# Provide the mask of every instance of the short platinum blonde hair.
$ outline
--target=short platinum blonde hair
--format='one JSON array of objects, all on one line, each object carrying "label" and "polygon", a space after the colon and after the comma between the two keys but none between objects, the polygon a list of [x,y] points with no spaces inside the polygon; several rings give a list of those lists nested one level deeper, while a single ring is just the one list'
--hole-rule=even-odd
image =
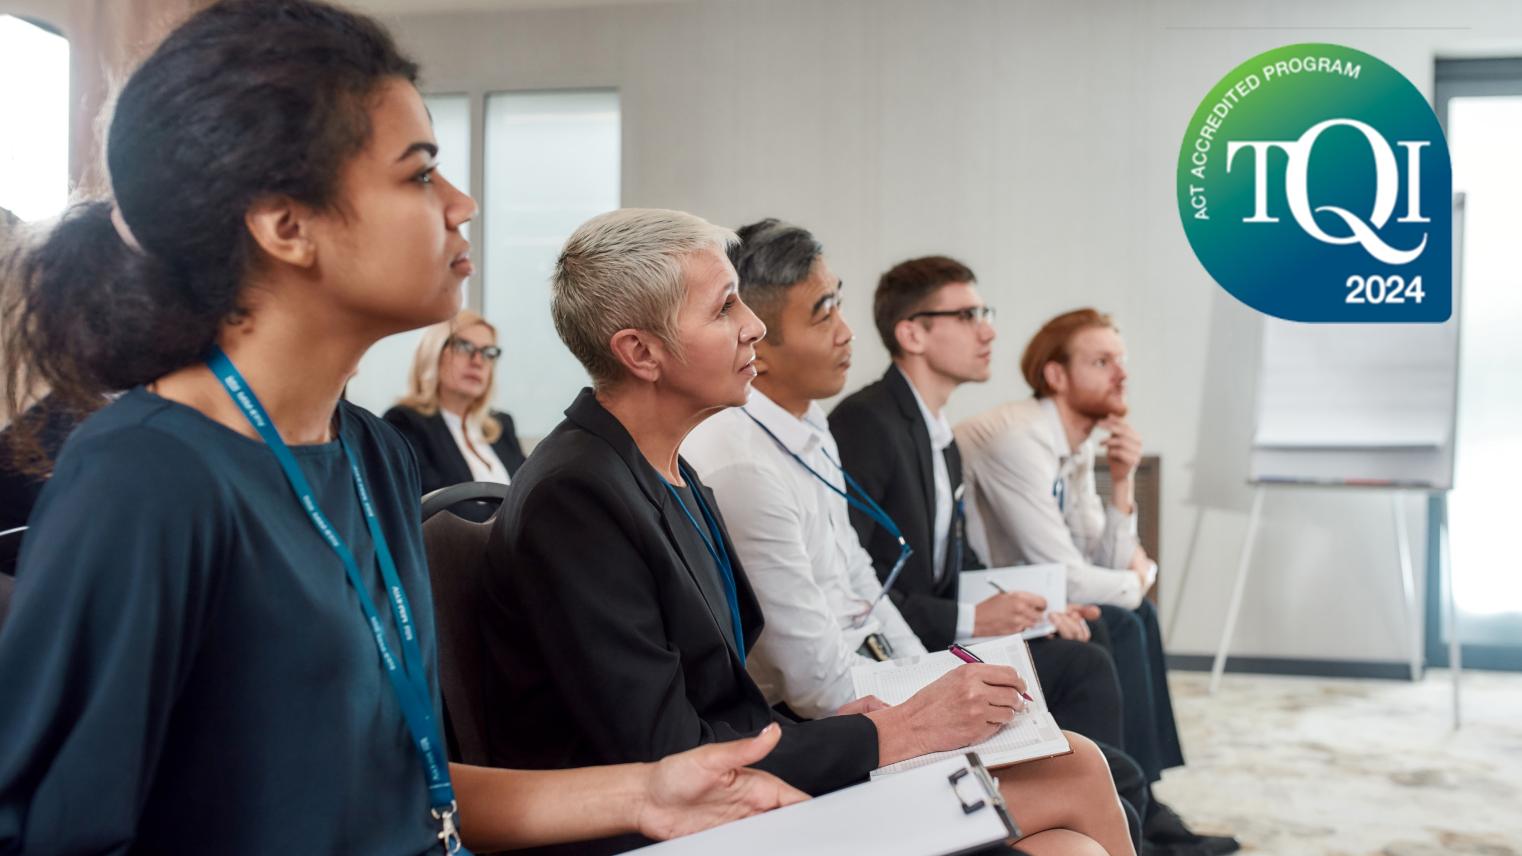
[{"label": "short platinum blonde hair", "polygon": [[[480,314],[468,309],[462,309],[455,317],[426,328],[415,352],[409,377],[407,394],[398,401],[399,406],[408,407],[427,417],[439,412],[439,369],[445,350],[458,332],[474,326],[483,326],[491,332],[493,339],[497,338],[497,329]],[[483,438],[489,443],[495,442],[502,434],[502,424],[490,413],[490,404],[494,393],[495,365],[488,362],[487,383],[484,390],[469,406],[463,420],[466,425],[479,429]]]},{"label": "short platinum blonde hair", "polygon": [[589,373],[595,387],[602,388],[623,378],[624,370],[611,348],[611,339],[619,330],[636,329],[650,332],[680,357],[676,320],[686,292],[683,271],[685,257],[710,248],[724,255],[739,240],[733,231],[684,212],[660,209],[624,208],[596,216],[579,227],[567,241],[559,257],[552,280],[552,316],[558,335]]}]

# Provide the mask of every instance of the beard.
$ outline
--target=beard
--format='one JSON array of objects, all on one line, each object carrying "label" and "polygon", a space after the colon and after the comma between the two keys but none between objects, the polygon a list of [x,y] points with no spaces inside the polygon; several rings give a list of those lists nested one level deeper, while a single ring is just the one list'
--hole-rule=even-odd
[{"label": "beard", "polygon": [[1129,409],[1123,392],[1107,389],[1102,392],[1094,392],[1070,399],[1070,405],[1074,411],[1085,417],[1099,421],[1112,416],[1124,418]]}]

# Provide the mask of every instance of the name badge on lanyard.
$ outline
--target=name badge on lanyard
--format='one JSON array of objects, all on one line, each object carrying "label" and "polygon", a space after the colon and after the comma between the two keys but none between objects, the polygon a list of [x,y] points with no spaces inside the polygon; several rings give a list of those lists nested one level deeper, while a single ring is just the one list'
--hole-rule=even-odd
[{"label": "name badge on lanyard", "polygon": [[372,539],[402,651],[400,663],[387,643],[379,614],[354,555],[319,507],[314,493],[295,458],[245,379],[220,347],[214,346],[206,364],[276,457],[297,500],[320,535],[341,560],[377,648],[378,655],[403,714],[404,720],[422,761],[428,787],[432,815],[441,828],[438,837],[447,853],[456,853],[462,846],[454,818],[456,807],[444,745],[437,724],[410,605],[363,478],[358,460],[339,432],[338,441],[348,461],[354,486]]}]

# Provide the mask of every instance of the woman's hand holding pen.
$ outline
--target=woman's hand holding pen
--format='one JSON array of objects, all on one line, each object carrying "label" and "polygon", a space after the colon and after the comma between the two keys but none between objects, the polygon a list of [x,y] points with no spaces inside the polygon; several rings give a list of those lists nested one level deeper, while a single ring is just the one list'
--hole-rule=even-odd
[{"label": "woman's hand holding pen", "polygon": [[1027,706],[1022,696],[1027,686],[1012,667],[972,662],[954,669],[923,688],[901,704],[866,714],[877,725],[879,734],[879,765],[885,765],[931,752],[959,749],[990,737]]}]

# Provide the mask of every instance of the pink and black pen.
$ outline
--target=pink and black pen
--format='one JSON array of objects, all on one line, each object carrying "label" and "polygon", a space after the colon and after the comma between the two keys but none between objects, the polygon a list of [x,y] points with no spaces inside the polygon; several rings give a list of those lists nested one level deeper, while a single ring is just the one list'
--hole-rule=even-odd
[{"label": "pink and black pen", "polygon": [[[967,663],[982,663],[985,662],[975,654],[966,648],[958,644],[953,642],[948,649],[950,653]],[[1024,691],[1020,691],[1020,695],[1028,702],[1034,702],[1034,698]]]}]

